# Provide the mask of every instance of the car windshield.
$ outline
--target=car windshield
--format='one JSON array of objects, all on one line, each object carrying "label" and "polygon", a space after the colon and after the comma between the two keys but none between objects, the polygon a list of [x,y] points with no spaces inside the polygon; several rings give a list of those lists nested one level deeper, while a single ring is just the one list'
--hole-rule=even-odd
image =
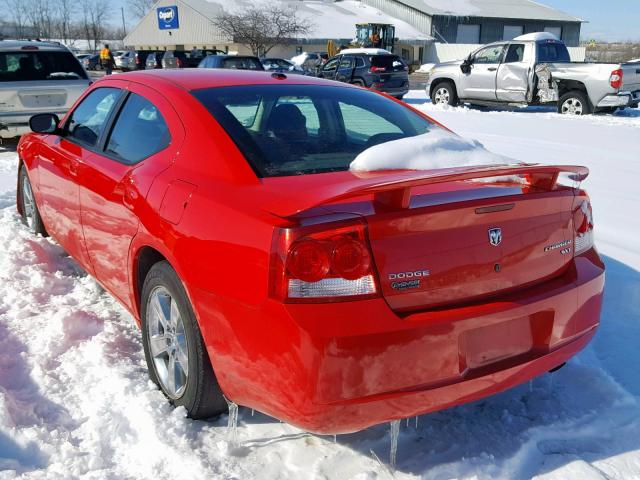
[{"label": "car windshield", "polygon": [[398,139],[420,135],[438,127],[423,117],[398,103],[366,90],[331,86],[289,85],[256,85],[237,87],[220,87],[192,91],[193,95],[205,106],[227,132],[260,177],[288,176],[348,170],[351,163],[361,152],[375,145]]},{"label": "car windshield", "polygon": [[18,51],[0,53],[0,82],[25,81],[52,80],[87,79],[86,73],[79,62],[71,52],[59,51]]}]

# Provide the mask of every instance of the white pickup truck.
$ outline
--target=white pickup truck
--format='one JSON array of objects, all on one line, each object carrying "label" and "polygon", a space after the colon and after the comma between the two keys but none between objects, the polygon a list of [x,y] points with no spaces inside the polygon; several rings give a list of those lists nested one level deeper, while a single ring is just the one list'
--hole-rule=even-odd
[{"label": "white pickup truck", "polygon": [[427,92],[434,103],[454,105],[461,103],[515,106],[557,104],[558,113],[580,115],[598,112],[611,112],[623,107],[637,107],[640,102],[640,63],[611,64],[571,62],[566,45],[551,33],[535,33],[521,36],[511,41],[496,42],[485,46],[473,52],[464,60],[436,64],[429,73]]}]

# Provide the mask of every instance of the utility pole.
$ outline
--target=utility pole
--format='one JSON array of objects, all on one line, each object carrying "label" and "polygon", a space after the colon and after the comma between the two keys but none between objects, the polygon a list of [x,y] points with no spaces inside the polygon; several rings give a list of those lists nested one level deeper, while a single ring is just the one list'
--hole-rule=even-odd
[{"label": "utility pole", "polygon": [[124,8],[122,6],[121,8],[122,24],[123,28],[123,32],[126,37],[127,32],[126,29],[126,28],[124,12]]}]

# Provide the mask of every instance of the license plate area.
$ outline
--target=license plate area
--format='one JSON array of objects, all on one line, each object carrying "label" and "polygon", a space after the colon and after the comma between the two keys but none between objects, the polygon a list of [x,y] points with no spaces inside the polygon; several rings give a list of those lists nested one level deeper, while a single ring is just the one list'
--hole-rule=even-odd
[{"label": "license plate area", "polygon": [[490,325],[467,331],[461,337],[461,349],[465,367],[472,370],[495,363],[530,352],[534,347],[534,337],[531,324],[530,317],[523,317]]}]

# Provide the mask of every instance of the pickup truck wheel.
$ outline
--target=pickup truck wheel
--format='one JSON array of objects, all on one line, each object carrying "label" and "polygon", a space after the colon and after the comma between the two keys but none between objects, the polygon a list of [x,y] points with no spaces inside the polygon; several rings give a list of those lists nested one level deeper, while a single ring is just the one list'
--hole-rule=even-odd
[{"label": "pickup truck wheel", "polygon": [[451,83],[447,82],[443,82],[438,84],[433,88],[432,93],[432,103],[437,104],[455,106],[458,104],[458,100],[456,92],[454,88]]},{"label": "pickup truck wheel", "polygon": [[162,261],[157,263],[151,268],[144,281],[141,297],[141,316],[143,345],[150,378],[158,386],[173,405],[184,406],[190,418],[201,419],[218,415],[227,411],[227,404],[216,378],[194,313],[181,281],[168,262]]},{"label": "pickup truck wheel", "polygon": [[558,113],[568,115],[586,115],[591,113],[591,107],[588,99],[585,93],[577,90],[573,90],[563,95],[558,102]]},{"label": "pickup truck wheel", "polygon": [[21,165],[19,172],[19,182],[18,201],[20,202],[21,220],[29,229],[33,234],[40,235],[47,237],[48,235],[40,214],[26,169],[25,165]]}]

